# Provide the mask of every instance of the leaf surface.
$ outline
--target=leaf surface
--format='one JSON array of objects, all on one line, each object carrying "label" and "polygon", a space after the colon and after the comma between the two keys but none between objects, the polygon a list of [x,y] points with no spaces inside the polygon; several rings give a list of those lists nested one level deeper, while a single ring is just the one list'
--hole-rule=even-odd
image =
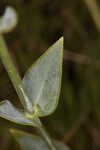
[{"label": "leaf surface", "polygon": [[62,70],[63,49],[63,38],[61,38],[52,46],[37,60],[35,64],[32,65],[26,73],[23,80],[23,83],[25,91],[31,103],[34,108],[33,108],[39,117],[42,116],[46,116],[52,113],[53,113],[57,106],[59,97],[61,84]]},{"label": "leaf surface", "polygon": [[40,122],[38,118],[35,118],[32,122],[31,120],[26,118],[24,114],[25,113],[15,108],[10,102],[11,101],[6,100],[0,103],[0,117],[1,117],[15,123],[23,125],[35,126],[37,126],[35,127],[40,126]]},{"label": "leaf surface", "polygon": [[[22,131],[17,130],[13,129],[10,130],[12,134],[21,147],[22,149],[23,150],[50,150],[46,142],[40,137],[29,134]],[[55,140],[54,139],[54,143],[57,149],[58,150],[69,150],[69,148],[64,144]]]}]

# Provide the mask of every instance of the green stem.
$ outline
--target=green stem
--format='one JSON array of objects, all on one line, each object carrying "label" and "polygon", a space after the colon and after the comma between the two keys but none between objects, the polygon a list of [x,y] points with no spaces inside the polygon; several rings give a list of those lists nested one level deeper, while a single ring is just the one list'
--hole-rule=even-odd
[{"label": "green stem", "polygon": [[[0,35],[0,57],[2,61],[3,65],[4,63],[5,68],[8,73],[9,76],[16,91],[26,111],[31,112],[33,111],[32,106],[28,99],[28,98],[25,93],[24,90],[21,79],[12,61],[11,56],[10,56],[8,51],[4,40],[2,35]],[[47,132],[44,126],[42,125],[39,129],[38,127],[39,132],[40,132],[44,139],[47,143],[49,146],[51,150],[56,150],[56,149],[51,138]]]},{"label": "green stem", "polygon": [[4,63],[5,68],[8,73],[9,76],[16,91],[21,101],[21,102],[26,110],[28,111],[32,111],[31,106],[31,105],[28,100],[27,96],[26,96],[24,91],[23,88],[22,82],[20,77],[12,61],[11,57],[8,52],[5,42],[2,35],[0,35],[0,57],[2,61],[3,65]]},{"label": "green stem", "polygon": [[42,126],[38,128],[40,133],[48,145],[51,150],[57,150],[54,143],[53,143],[52,139],[43,125],[40,125]]}]

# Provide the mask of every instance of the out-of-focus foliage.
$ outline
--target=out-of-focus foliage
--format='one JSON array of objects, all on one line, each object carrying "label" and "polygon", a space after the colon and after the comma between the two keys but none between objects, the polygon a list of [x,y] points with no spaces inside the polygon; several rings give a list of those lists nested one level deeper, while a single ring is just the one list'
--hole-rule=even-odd
[{"label": "out-of-focus foliage", "polygon": [[[6,35],[5,36],[6,41],[10,50],[13,60],[19,72],[22,77],[30,65],[42,54],[44,49],[46,49],[51,45],[58,39],[63,35],[65,40],[64,45],[65,49],[64,54],[63,77],[62,90],[60,98],[60,103],[58,108],[56,112],[51,116],[43,120],[44,124],[46,125],[52,136],[66,143],[70,146],[72,150],[82,150],[86,149],[90,150],[93,149],[99,150],[100,148],[100,94],[100,64],[98,60],[100,59],[100,50],[99,25],[99,21],[97,22],[94,20],[99,20],[96,14],[96,8],[100,9],[100,2],[95,0],[88,0],[90,3],[90,5],[87,5],[86,0],[53,0],[55,1],[47,0],[38,1],[36,0],[0,0],[0,15],[2,15],[6,6],[10,5],[14,7],[18,13],[19,18],[19,22],[17,27],[13,32]],[[0,66],[0,99],[12,99],[12,103],[19,108],[22,107],[18,100],[18,98],[10,82],[7,74],[1,63]],[[0,150],[7,150],[12,149],[17,150],[19,148],[10,135],[8,131],[10,127],[20,127],[2,119],[0,119],[0,139],[1,143]],[[90,11],[91,2],[96,2],[96,6]],[[22,128],[31,132],[36,132],[31,128],[27,128],[23,126]]]}]

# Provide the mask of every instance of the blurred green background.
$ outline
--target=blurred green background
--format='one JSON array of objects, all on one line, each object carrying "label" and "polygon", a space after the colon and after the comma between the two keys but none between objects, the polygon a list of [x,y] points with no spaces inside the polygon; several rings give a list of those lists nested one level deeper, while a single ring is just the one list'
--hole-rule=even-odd
[{"label": "blurred green background", "polygon": [[[64,36],[64,54],[63,73],[62,86],[60,98],[59,105],[55,113],[50,116],[43,119],[42,120],[52,136],[68,145],[73,150],[100,150],[100,60],[100,1],[94,0],[41,0],[0,0],[0,15],[4,14],[4,11],[7,6],[13,6],[16,10],[20,19],[16,28],[13,32],[9,33],[4,36],[10,53],[20,75],[23,78],[25,72],[32,63],[50,46],[57,40],[62,36]],[[12,137],[9,132],[9,128],[13,127],[21,129],[32,133],[36,133],[35,129],[29,127],[23,126],[19,126],[10,122],[0,118],[0,150],[19,150],[19,147]],[[0,101],[7,99],[12,101],[12,102],[16,107],[20,108],[22,107],[14,89],[4,68],[0,60]]]}]

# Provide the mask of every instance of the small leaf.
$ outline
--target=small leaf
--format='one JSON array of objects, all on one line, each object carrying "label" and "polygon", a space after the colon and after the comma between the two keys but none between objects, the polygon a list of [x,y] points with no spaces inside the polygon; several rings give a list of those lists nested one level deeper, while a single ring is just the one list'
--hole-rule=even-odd
[{"label": "small leaf", "polygon": [[0,19],[0,34],[9,32],[14,28],[15,28],[16,25],[18,21],[17,13],[16,13],[15,9],[14,9],[11,7],[7,7],[4,14]]},{"label": "small leaf", "polygon": [[[10,130],[12,134],[23,150],[50,150],[46,142],[40,137],[29,134],[22,131],[17,130],[13,129]],[[69,148],[64,144],[55,140],[54,139],[54,143],[57,149],[58,150],[69,150]]]},{"label": "small leaf", "polygon": [[63,50],[63,38],[61,38],[51,47],[38,59],[35,64],[32,65],[25,75],[23,81],[24,88],[26,93],[29,98],[29,99],[33,106],[33,108],[37,116],[46,116],[52,113],[53,113],[57,106],[60,92],[61,81],[62,73],[62,68]]},{"label": "small leaf", "polygon": [[26,118],[24,114],[24,112],[22,112],[14,107],[8,100],[6,100],[0,103],[0,117],[1,117],[15,123],[23,125],[36,126],[37,127],[41,125],[39,119],[38,118],[34,118],[32,122],[31,120]]}]

